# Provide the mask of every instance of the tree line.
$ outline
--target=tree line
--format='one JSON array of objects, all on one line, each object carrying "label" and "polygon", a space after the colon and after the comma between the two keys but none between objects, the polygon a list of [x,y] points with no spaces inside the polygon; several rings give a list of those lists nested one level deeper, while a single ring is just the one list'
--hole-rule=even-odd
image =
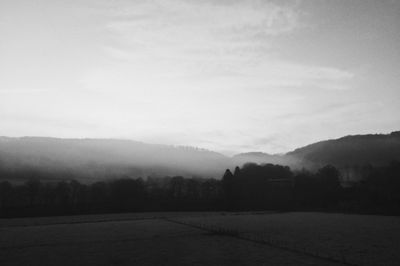
[{"label": "tree line", "polygon": [[86,184],[75,180],[66,180],[55,182],[43,182],[37,172],[23,184],[13,184],[8,181],[0,181],[0,217],[36,216],[49,215],[62,215],[92,213],[120,212],[159,211],[217,211],[278,210],[282,211],[293,210],[338,211],[393,214],[400,215],[400,162],[393,162],[386,166],[374,167],[370,166],[364,167],[363,176],[361,180],[349,187],[343,186],[341,172],[333,166],[328,165],[315,172],[305,170],[293,171],[287,166],[268,164],[261,165],[250,163],[237,168],[232,173],[228,168],[220,180],[199,178],[185,178],[181,176],[157,178],[149,177],[145,179],[139,178],[134,179],[126,176],[109,180]]}]

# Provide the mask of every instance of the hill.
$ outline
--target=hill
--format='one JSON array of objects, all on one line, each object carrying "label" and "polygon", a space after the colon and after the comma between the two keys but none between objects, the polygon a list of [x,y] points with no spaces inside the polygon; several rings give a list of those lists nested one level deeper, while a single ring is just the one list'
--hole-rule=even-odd
[{"label": "hill", "polygon": [[276,154],[272,155],[267,153],[257,152],[240,153],[232,157],[234,163],[240,165],[248,162],[252,162],[260,164],[270,163],[274,164],[287,165],[295,169],[305,168],[312,169],[316,169],[329,164],[333,165],[339,168],[359,166],[369,164],[377,166],[386,164],[395,160],[400,160],[400,131],[387,134],[354,135],[347,136],[337,139],[328,140],[315,143],[299,148],[285,154]]},{"label": "hill", "polygon": [[286,154],[286,156],[296,157],[301,163],[311,163],[317,166],[320,166],[330,164],[341,167],[367,164],[376,165],[383,165],[395,160],[400,160],[400,132],[399,131],[388,134],[382,134],[356,135],[348,136],[337,139],[318,142],[295,150]]},{"label": "hill", "polygon": [[261,152],[252,152],[238,154],[230,158],[219,153],[198,148],[150,144],[128,140],[106,139],[67,139],[36,137],[24,137],[18,138],[0,137],[0,179],[24,180],[37,176],[51,180],[56,179],[69,179],[76,178],[83,182],[89,182],[107,178],[132,177],[144,177],[151,176],[160,177],[181,175],[187,177],[221,178],[226,168],[232,168],[250,162],[261,164],[267,163],[287,165],[294,169],[306,168],[314,170],[328,164],[334,165],[343,171],[347,171],[346,175],[356,176],[354,169],[365,164],[369,164],[377,166],[386,164],[394,160],[400,160],[400,132],[393,132],[389,134],[359,135],[348,136],[337,139],[323,141],[311,144],[282,155],[273,155]]},{"label": "hill", "polygon": [[232,159],[234,164],[237,165],[242,165],[246,163],[251,162],[259,164],[263,164],[268,163],[272,164],[287,165],[297,169],[299,162],[296,157],[284,154],[271,154],[260,152],[250,152],[246,153],[241,153],[233,156]]},{"label": "hill", "polygon": [[0,137],[0,169],[3,178],[8,173],[23,172],[21,178],[25,179],[25,175],[30,175],[39,171],[47,173],[50,178],[55,176],[63,178],[67,177],[84,176],[90,179],[100,179],[108,177],[130,176],[135,177],[178,175],[201,177],[214,177],[219,178],[223,173],[224,169],[230,166],[230,159],[221,154],[206,150],[189,147],[180,147],[150,144],[127,140],[105,139],[67,139],[36,137],[26,137],[18,138]]}]

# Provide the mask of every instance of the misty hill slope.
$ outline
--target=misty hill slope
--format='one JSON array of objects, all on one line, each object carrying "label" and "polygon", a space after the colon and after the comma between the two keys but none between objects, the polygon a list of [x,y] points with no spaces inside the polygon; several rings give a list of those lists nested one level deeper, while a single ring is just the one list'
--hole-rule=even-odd
[{"label": "misty hill slope", "polygon": [[66,139],[35,137],[26,137],[18,138],[0,137],[0,168],[5,169],[19,169],[24,168],[45,170],[49,172],[57,171],[68,172],[78,172],[93,177],[99,177],[117,175],[134,175],[134,177],[153,175],[163,176],[168,175],[177,175],[211,177],[219,177],[226,167],[230,166],[229,159],[221,154],[211,151],[187,147],[179,147],[149,144],[127,140],[101,139]]},{"label": "misty hill slope", "polygon": [[280,159],[280,156],[276,155],[272,155],[267,153],[261,152],[246,152],[248,153],[243,153],[237,154],[232,157],[233,160],[239,162],[246,162],[263,163],[268,162],[272,163],[276,161],[277,163]]},{"label": "misty hill slope", "polygon": [[361,165],[367,163],[374,165],[383,165],[395,160],[400,160],[400,132],[394,132],[390,134],[364,135],[347,136],[339,139],[323,141],[300,148],[283,155],[272,155],[260,152],[254,152],[238,154],[230,158],[216,152],[188,147],[177,147],[165,145],[148,144],[129,140],[103,139],[66,139],[35,137],[26,137],[18,138],[0,137],[0,178],[21,175],[21,180],[28,178],[34,173],[40,171],[42,177],[44,172],[50,178],[85,178],[89,181],[99,179],[125,176],[136,177],[181,175],[188,177],[208,177],[221,178],[225,169],[251,162],[260,164],[267,163],[287,165],[294,169],[304,168],[315,169],[330,164],[340,168],[347,166]]},{"label": "misty hill slope", "polygon": [[359,135],[348,136],[337,139],[318,142],[295,150],[286,154],[286,156],[296,157],[300,161],[305,163],[309,162],[318,165],[316,166],[331,164],[338,167],[366,164],[364,163],[369,163],[373,165],[382,165],[395,160],[400,160],[400,130],[389,134]]},{"label": "misty hill slope", "polygon": [[287,165],[295,169],[304,168],[315,169],[330,164],[340,168],[346,166],[362,165],[368,163],[374,165],[383,165],[395,160],[400,160],[400,131],[389,134],[361,135],[348,136],[337,139],[323,141],[311,144],[281,155],[273,155],[261,152],[251,152],[238,154],[232,157],[234,163],[240,165],[248,162],[252,162],[260,164],[270,163],[275,164]]},{"label": "misty hill slope", "polygon": [[233,156],[232,159],[235,165],[242,165],[246,163],[251,162],[259,164],[263,164],[267,163],[285,165],[293,166],[297,165],[298,162],[296,158],[289,156],[277,154],[271,154],[260,152],[250,152],[246,153],[241,153]]}]

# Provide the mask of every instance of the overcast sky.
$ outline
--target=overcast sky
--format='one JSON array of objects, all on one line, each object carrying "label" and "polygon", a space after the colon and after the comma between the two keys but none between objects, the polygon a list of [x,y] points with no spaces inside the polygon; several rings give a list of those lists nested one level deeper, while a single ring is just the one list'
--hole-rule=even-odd
[{"label": "overcast sky", "polygon": [[231,154],[235,152],[256,151],[280,153],[317,141],[350,134],[385,133],[400,129],[400,1],[365,0],[341,1],[234,1],[160,0],[156,1],[82,0],[78,1],[0,0],[0,135],[11,136],[98,137],[131,139],[153,143],[196,146]]}]

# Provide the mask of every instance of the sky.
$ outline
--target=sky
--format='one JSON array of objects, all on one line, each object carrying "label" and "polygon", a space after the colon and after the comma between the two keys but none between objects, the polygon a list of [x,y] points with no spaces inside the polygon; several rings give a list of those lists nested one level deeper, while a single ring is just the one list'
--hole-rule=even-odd
[{"label": "sky", "polygon": [[196,0],[69,0],[0,0],[0,136],[47,136],[67,138],[123,138],[151,143],[194,146],[229,154],[253,151],[272,153],[283,153],[314,142],[352,134],[387,133],[400,129],[400,1],[394,0],[312,0],[306,1]]}]

